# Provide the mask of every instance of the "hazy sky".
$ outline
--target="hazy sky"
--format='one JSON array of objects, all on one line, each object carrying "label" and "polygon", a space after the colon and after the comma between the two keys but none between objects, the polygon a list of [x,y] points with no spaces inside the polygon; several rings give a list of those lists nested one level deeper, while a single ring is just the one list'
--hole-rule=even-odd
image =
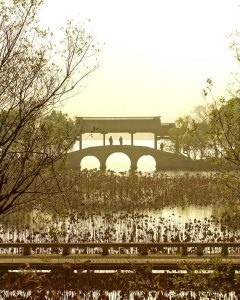
[{"label": "hazy sky", "polygon": [[41,17],[46,25],[57,28],[63,25],[68,18],[72,18],[80,22],[88,18],[92,19],[88,29],[101,46],[100,63],[100,68],[82,83],[82,92],[67,102],[63,108],[71,116],[162,116],[162,122],[174,121],[177,117],[191,112],[196,105],[204,104],[201,92],[208,77],[213,79],[216,97],[224,95],[227,83],[231,81],[230,73],[237,70],[238,66],[234,59],[234,55],[228,48],[230,42],[227,36],[240,27],[240,0],[77,0],[45,0],[45,4],[41,12]]}]

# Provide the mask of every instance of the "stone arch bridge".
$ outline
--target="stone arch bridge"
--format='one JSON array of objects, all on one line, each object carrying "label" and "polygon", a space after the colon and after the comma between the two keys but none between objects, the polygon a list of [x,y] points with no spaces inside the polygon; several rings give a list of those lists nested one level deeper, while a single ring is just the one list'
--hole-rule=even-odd
[{"label": "stone arch bridge", "polygon": [[109,156],[115,153],[122,153],[126,154],[129,158],[131,163],[130,170],[135,172],[137,169],[137,164],[139,159],[143,156],[151,156],[155,159],[156,165],[156,171],[165,170],[187,169],[192,160],[187,159],[185,156],[168,152],[159,150],[144,146],[120,145],[110,145],[108,146],[104,146],[90,147],[69,153],[68,153],[67,157],[66,166],[69,169],[79,169],[82,159],[87,156],[94,156],[99,160],[100,164],[100,170],[105,171],[106,169],[106,162]]},{"label": "stone arch bridge", "polygon": [[[175,127],[175,123],[161,123],[160,115],[155,117],[125,117],[103,118],[105,117],[90,118],[76,117],[76,123],[77,139],[79,142],[79,150],[67,154],[66,168],[79,170],[82,159],[87,156],[94,156],[100,161],[100,169],[105,172],[106,168],[106,161],[111,154],[118,153],[125,153],[129,158],[131,163],[130,170],[136,172],[138,160],[143,156],[151,156],[155,159],[156,165],[156,171],[165,170],[201,170],[212,169],[212,166],[207,162],[200,161],[200,162],[193,161],[180,154],[167,152],[157,148],[157,142],[161,140],[169,140],[169,130]],[[102,135],[103,139],[103,146],[83,148],[83,142],[82,138],[85,133],[92,134],[97,133]],[[134,146],[134,133],[147,133],[153,134],[154,140],[154,148],[143,146]],[[119,138],[120,145],[113,145],[113,140],[111,135],[109,139],[109,145],[106,144],[106,135],[113,133],[116,134],[130,134],[131,145],[123,145],[122,137]]]}]

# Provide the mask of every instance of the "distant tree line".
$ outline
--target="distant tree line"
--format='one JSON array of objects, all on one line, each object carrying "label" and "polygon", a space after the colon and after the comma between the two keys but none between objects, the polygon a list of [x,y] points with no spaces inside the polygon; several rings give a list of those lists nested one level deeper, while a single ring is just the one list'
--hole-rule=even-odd
[{"label": "distant tree line", "polygon": [[175,123],[176,127],[169,130],[169,135],[173,145],[173,151],[183,154],[193,159],[206,159],[210,158],[219,163],[222,162],[226,162],[231,166],[238,167],[240,162],[240,98],[223,99],[222,97],[218,102],[214,102],[209,106],[199,106],[195,108],[194,116],[188,115],[178,118]]}]

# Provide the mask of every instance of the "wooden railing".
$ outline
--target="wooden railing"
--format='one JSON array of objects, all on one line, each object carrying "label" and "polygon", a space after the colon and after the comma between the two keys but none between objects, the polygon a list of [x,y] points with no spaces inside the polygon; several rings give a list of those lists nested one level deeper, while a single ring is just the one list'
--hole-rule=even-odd
[{"label": "wooden railing", "polygon": [[[37,249],[48,249],[50,254],[57,254],[68,255],[72,253],[72,249],[80,249],[87,254],[89,249],[96,249],[95,253],[99,253],[103,255],[108,255],[114,252],[115,254],[119,253],[124,253],[124,251],[131,249],[136,249],[135,253],[142,255],[155,254],[162,255],[160,254],[175,253],[184,256],[186,256],[191,253],[201,256],[205,253],[220,253],[226,257],[229,253],[230,248],[232,253],[240,254],[240,243],[229,242],[225,243],[221,242],[220,243],[216,242],[195,242],[191,243],[191,242],[186,243],[178,242],[173,243],[169,242],[163,242],[161,243],[0,243],[0,249],[7,249],[11,252],[12,248],[18,249],[18,253],[25,255],[37,254],[38,253]],[[114,249],[120,252],[113,251]]]}]

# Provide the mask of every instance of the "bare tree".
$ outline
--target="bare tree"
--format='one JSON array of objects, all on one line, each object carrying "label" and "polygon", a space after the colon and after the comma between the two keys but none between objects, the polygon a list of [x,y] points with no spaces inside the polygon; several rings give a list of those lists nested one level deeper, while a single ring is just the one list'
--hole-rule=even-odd
[{"label": "bare tree", "polygon": [[229,166],[235,169],[240,167],[240,99],[236,97],[234,98],[227,99],[223,97],[219,99],[215,100],[212,94],[212,83],[211,79],[207,79],[207,87],[204,91],[204,95],[206,96],[210,93],[212,100],[209,106],[208,119],[209,117],[209,129],[208,133],[210,136],[212,141],[214,141],[218,150],[219,154],[219,162],[224,162],[229,164]]},{"label": "bare tree", "polygon": [[75,89],[80,82],[97,68],[97,63],[94,56],[98,50],[95,45],[92,37],[86,33],[83,27],[75,27],[71,21],[62,29],[63,39],[57,46],[52,43],[53,37],[51,33],[39,28],[37,22],[37,13],[42,4],[43,0],[0,0],[0,215],[12,209],[25,194],[34,194],[47,191],[48,179],[55,176],[55,166],[64,156],[73,142],[65,138],[72,132],[67,125],[57,129],[56,123],[46,117],[64,98],[68,97],[70,92]]},{"label": "bare tree", "polygon": [[209,110],[208,114],[209,122],[209,127],[208,134],[212,142],[212,146],[216,154],[214,158],[215,162],[220,166],[220,170],[223,174],[225,178],[227,186],[232,189],[235,201],[239,202],[240,192],[240,99],[236,96],[229,99],[222,97],[216,100],[213,95],[212,90],[212,80],[208,78],[206,90],[203,91],[205,96],[210,96],[212,100],[209,105]]}]

